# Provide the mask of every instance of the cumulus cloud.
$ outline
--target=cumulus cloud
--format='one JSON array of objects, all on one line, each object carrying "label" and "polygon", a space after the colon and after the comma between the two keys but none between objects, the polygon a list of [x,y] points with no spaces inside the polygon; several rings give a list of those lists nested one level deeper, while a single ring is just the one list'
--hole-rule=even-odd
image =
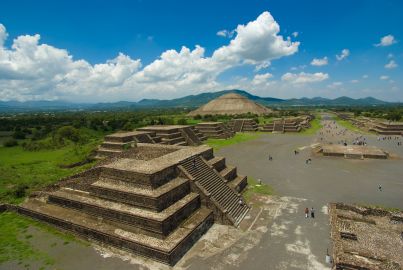
[{"label": "cumulus cloud", "polygon": [[394,37],[395,36],[388,34],[390,35],[385,36],[380,39],[380,43],[374,45],[374,46],[379,47],[384,47],[392,45],[398,42],[396,40]]},{"label": "cumulus cloud", "polygon": [[326,86],[329,88],[336,89],[336,88],[340,88],[343,84],[342,82],[336,81],[338,82],[334,82]]},{"label": "cumulus cloud", "polygon": [[235,32],[235,30],[230,31],[225,29],[223,30],[221,30],[216,33],[217,36],[228,38],[232,38],[234,36]]},{"label": "cumulus cloud", "polygon": [[394,60],[390,60],[384,67],[388,69],[392,69],[397,67],[398,66],[396,62]]},{"label": "cumulus cloud", "polygon": [[323,66],[328,64],[328,59],[329,58],[325,57],[321,59],[315,58],[311,61],[311,65],[316,66]]},{"label": "cumulus cloud", "polygon": [[346,58],[350,55],[350,51],[348,49],[344,49],[342,50],[340,55],[336,55],[336,59],[339,61],[340,61]]},{"label": "cumulus cloud", "polygon": [[297,36],[298,38],[299,33],[298,32],[294,32],[293,31],[292,36],[296,38]]},{"label": "cumulus cloud", "polygon": [[253,85],[260,85],[266,83],[269,79],[273,77],[274,76],[270,73],[266,73],[264,74],[256,74],[253,79],[252,82]]},{"label": "cumulus cloud", "polygon": [[353,83],[354,83],[354,84],[359,82],[359,80],[354,79],[349,82]]},{"label": "cumulus cloud", "polygon": [[389,78],[389,76],[383,75],[381,77],[380,75],[380,80],[388,80]]},{"label": "cumulus cloud", "polygon": [[281,78],[282,81],[288,82],[294,84],[300,84],[318,82],[323,81],[329,78],[329,74],[320,72],[316,73],[308,73],[302,72],[298,74],[292,73],[285,73]]},{"label": "cumulus cloud", "polygon": [[217,81],[217,77],[226,70],[242,65],[253,65],[258,70],[269,66],[272,60],[291,55],[298,51],[299,42],[293,42],[279,35],[280,27],[269,12],[263,12],[257,19],[244,25],[238,25],[234,33],[234,38],[230,40],[228,44],[216,49],[211,56],[206,56],[204,48],[197,44],[193,50],[183,46],[180,50],[168,50],[164,52],[155,60],[143,68],[140,59],[132,59],[127,55],[121,53],[115,58],[99,64],[92,65],[84,60],[75,60],[67,50],[57,48],[50,45],[40,43],[40,35],[27,35],[17,37],[10,48],[3,46],[7,36],[6,28],[0,23],[0,100],[62,99],[95,101],[127,99],[139,99],[147,97],[171,98],[202,91],[215,89],[220,85]]},{"label": "cumulus cloud", "polygon": [[369,76],[366,74],[365,73],[362,77],[363,79],[367,79]]}]

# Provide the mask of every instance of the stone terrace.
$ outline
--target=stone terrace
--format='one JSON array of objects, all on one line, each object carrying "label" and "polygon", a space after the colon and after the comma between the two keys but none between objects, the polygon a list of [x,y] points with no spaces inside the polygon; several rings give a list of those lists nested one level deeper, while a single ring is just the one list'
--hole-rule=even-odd
[{"label": "stone terrace", "polygon": [[256,122],[252,119],[234,119],[230,121],[229,120],[228,126],[232,131],[237,132],[245,132],[258,131],[258,126]]},{"label": "stone terrace", "polygon": [[388,270],[399,270],[403,268],[403,247],[402,243],[403,239],[403,212],[393,213],[385,210],[355,206],[338,203],[332,203],[329,207],[329,211],[331,227],[331,236],[333,243],[333,255],[334,265],[333,269]]},{"label": "stone terrace", "polygon": [[234,132],[226,127],[223,122],[201,122],[196,125],[196,127],[202,134],[208,138],[226,139],[234,136],[235,132]]},{"label": "stone terrace", "polygon": [[20,206],[9,206],[9,209],[52,224],[87,238],[128,250],[140,255],[172,265],[176,263],[183,255],[209,228],[213,222],[237,226],[247,214],[249,207],[239,193],[247,185],[247,177],[238,175],[235,167],[226,165],[224,158],[214,157],[212,148],[205,145],[194,147],[138,143],[136,147],[100,162],[98,166],[49,187],[31,197]]}]

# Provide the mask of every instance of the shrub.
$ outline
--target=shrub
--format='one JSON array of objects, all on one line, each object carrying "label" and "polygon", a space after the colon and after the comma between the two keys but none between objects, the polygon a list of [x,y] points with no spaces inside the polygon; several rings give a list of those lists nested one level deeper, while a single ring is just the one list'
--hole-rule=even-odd
[{"label": "shrub", "polygon": [[7,147],[13,147],[18,145],[18,141],[14,139],[8,139],[8,140],[4,142],[4,146]]},{"label": "shrub", "polygon": [[179,120],[178,118],[177,124],[180,125],[187,125],[187,120],[184,118],[180,118]]}]

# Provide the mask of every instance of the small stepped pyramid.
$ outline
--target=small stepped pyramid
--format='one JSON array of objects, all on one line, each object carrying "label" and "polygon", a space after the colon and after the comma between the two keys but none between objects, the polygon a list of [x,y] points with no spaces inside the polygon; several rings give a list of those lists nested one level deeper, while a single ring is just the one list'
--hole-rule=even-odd
[{"label": "small stepped pyramid", "polygon": [[258,131],[258,126],[254,119],[234,119],[230,121],[229,120],[228,127],[235,132],[247,132]]},{"label": "small stepped pyramid", "polygon": [[170,145],[187,146],[185,145],[195,146],[200,145],[205,138],[196,130],[194,126],[178,125],[162,125],[158,126],[150,126],[142,128],[136,129],[140,131],[153,132],[162,140],[158,143]]},{"label": "small stepped pyramid", "polygon": [[217,203],[219,207],[233,224],[237,227],[249,210],[249,206],[244,203],[241,196],[227,185],[225,180],[199,156],[197,156],[186,160],[181,163],[182,167],[186,170],[187,173],[193,177],[195,182],[199,184],[206,193],[210,200]]},{"label": "small stepped pyramid", "polygon": [[155,133],[151,132],[132,131],[130,132],[120,132],[112,134],[105,136],[104,141],[98,149],[97,152],[96,158],[102,158],[114,156],[124,151],[133,147],[138,143],[155,143],[159,141],[158,138],[155,138]]},{"label": "small stepped pyramid", "polygon": [[[250,209],[239,193],[247,184],[247,177],[238,175],[235,167],[226,165],[224,158],[214,157],[212,148],[205,145],[190,147],[143,143],[138,143],[136,147],[117,156],[103,160],[99,165],[55,184],[29,198],[20,205],[7,205],[7,210],[17,212],[66,230],[88,239],[129,251],[173,266],[211,226],[215,222],[223,224],[238,226]],[[128,136],[121,136],[120,141],[129,142]]]},{"label": "small stepped pyramid", "polygon": [[201,122],[196,125],[197,129],[207,137],[209,138],[226,139],[234,136],[235,132],[234,132],[228,128],[221,122]]},{"label": "small stepped pyramid", "polygon": [[[46,199],[31,199],[18,210],[32,217],[50,223],[86,237],[100,241],[104,243],[127,249],[137,254],[148,257],[171,265],[175,264],[200,236],[206,232],[214,221],[213,212],[201,204],[200,195],[191,191],[190,180],[181,176],[179,170],[175,169],[175,164],[187,154],[187,148],[181,151],[173,152],[163,157],[158,157],[148,162],[125,158],[115,160],[110,163],[98,167],[98,172],[93,181],[79,187],[63,187],[54,191],[45,192]],[[198,153],[208,155],[211,150],[207,148],[201,148]]]}]

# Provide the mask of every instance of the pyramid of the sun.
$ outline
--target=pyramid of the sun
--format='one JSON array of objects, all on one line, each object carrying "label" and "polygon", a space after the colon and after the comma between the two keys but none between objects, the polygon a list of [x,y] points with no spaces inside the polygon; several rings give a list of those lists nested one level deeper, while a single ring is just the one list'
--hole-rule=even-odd
[{"label": "pyramid of the sun", "polygon": [[264,106],[254,102],[241,95],[233,93],[229,93],[221,96],[213,100],[193,111],[189,113],[189,116],[201,115],[205,115],[209,114],[214,115],[231,115],[240,114],[251,113],[259,115],[271,113],[272,111],[268,108]]}]

